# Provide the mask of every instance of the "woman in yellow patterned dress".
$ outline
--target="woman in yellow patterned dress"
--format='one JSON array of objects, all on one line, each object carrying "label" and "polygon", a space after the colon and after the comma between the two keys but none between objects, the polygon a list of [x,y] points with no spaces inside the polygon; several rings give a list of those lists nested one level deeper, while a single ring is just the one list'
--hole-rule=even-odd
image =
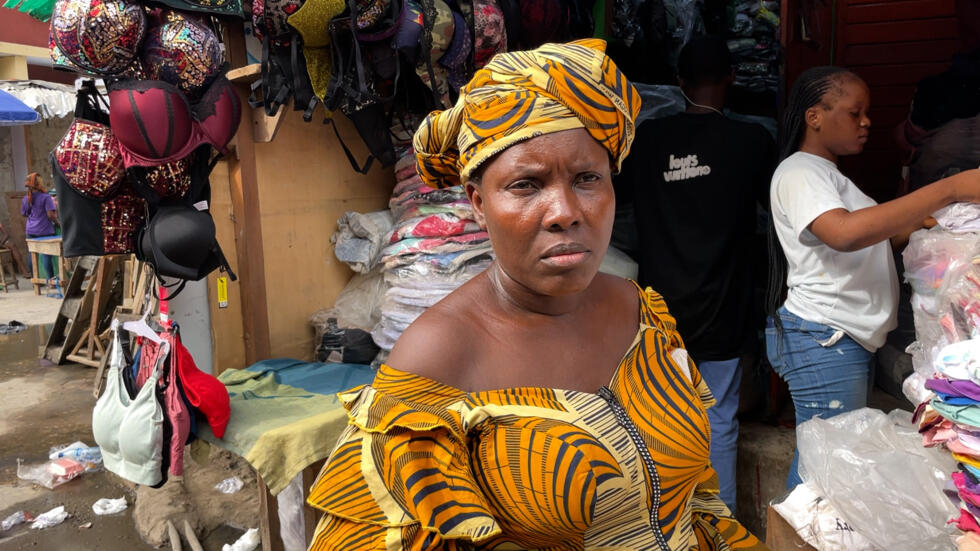
[{"label": "woman in yellow patterned dress", "polygon": [[465,86],[454,109],[432,113],[414,137],[419,174],[433,187],[465,185],[479,223],[488,230],[496,256],[492,266],[427,311],[405,332],[373,383],[342,395],[351,421],[311,491],[309,503],[324,511],[311,550],[591,549],[620,550],[765,549],[731,515],[717,496],[716,478],[709,464],[709,426],[705,411],[713,398],[689,359],[661,296],[623,279],[597,273],[612,233],[614,201],[611,177],[629,151],[640,100],[634,88],[604,53],[603,41],[587,40],[498,55]]}]

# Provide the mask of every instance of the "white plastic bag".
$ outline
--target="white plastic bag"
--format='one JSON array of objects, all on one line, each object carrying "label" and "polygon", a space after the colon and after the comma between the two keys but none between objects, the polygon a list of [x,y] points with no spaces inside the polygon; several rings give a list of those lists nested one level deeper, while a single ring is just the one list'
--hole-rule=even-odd
[{"label": "white plastic bag", "polygon": [[65,510],[64,506],[59,506],[40,515],[35,519],[31,526],[31,529],[46,529],[58,525],[68,518],[68,514]]},{"label": "white plastic bag", "polygon": [[261,542],[260,536],[256,528],[251,528],[236,541],[232,544],[224,544],[222,547],[222,551],[253,551]]},{"label": "white plastic bag", "polygon": [[29,521],[33,521],[34,517],[29,513],[25,511],[18,511],[13,513],[0,522],[0,532],[7,532],[15,526]]},{"label": "white plastic bag", "polygon": [[224,494],[234,494],[241,490],[244,485],[243,481],[239,477],[235,476],[222,481],[215,486],[215,489]]},{"label": "white plastic bag", "polygon": [[955,233],[976,232],[980,231],[980,206],[974,203],[964,202],[956,202],[948,205],[936,211],[933,215],[939,226],[947,230]]},{"label": "white plastic bag", "polygon": [[956,464],[949,454],[936,448],[923,448],[921,438],[908,412],[896,410],[887,415],[876,409],[864,408],[826,419],[814,418],[798,426],[797,432],[801,477],[820,495],[828,500],[847,523],[878,548],[893,551],[912,551],[954,549],[950,536],[955,531],[945,523],[958,512],[943,492],[944,483]]},{"label": "white plastic bag", "polygon": [[828,501],[819,495],[809,483],[800,484],[781,502],[773,505],[773,509],[783,517],[804,541],[817,549],[828,551],[832,550],[851,551],[875,551],[873,545],[844,520]]},{"label": "white plastic bag", "polygon": [[125,496],[117,499],[103,498],[95,502],[92,506],[93,511],[97,516],[110,515],[119,513],[127,509],[128,505]]},{"label": "white plastic bag", "polygon": [[303,495],[302,471],[294,477],[287,487],[280,492],[276,497],[278,505],[278,513],[280,524],[280,534],[284,551],[302,551],[306,550],[305,537],[305,527],[304,508],[305,502]]}]

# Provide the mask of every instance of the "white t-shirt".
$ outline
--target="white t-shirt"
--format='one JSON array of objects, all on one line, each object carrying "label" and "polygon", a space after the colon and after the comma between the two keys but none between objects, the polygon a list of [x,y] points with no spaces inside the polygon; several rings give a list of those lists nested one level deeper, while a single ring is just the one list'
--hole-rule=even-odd
[{"label": "white t-shirt", "polygon": [[831,161],[809,153],[797,152],[783,161],[774,173],[770,192],[771,206],[775,229],[788,263],[787,277],[788,293],[785,307],[792,313],[804,319],[841,330],[869,351],[875,351],[884,344],[887,333],[897,325],[898,281],[889,240],[852,252],[836,251],[819,240],[808,228],[815,219],[827,211],[843,208],[851,212],[878,204],[859,190]]}]

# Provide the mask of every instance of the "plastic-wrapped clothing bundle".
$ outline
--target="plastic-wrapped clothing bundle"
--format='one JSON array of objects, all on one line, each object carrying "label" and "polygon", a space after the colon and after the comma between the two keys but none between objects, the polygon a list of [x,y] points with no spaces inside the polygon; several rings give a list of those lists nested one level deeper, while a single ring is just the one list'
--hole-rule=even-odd
[{"label": "plastic-wrapped clothing bundle", "polygon": [[903,392],[918,406],[915,417],[921,434],[921,445],[944,453],[958,468],[950,467],[940,479],[945,481],[945,492],[952,510],[945,519],[961,530],[980,532],[980,495],[975,491],[980,489],[980,347],[980,250],[980,234],[967,232],[976,222],[977,209],[972,205],[953,204],[934,214],[942,223],[935,228],[914,233],[904,254],[907,278],[913,289],[912,303],[917,340],[907,349],[912,354],[915,371],[903,384]]},{"label": "plastic-wrapped clothing bundle", "polygon": [[397,241],[383,249],[381,256],[381,261],[387,269],[406,264],[406,257],[414,260],[414,255],[422,254],[431,255],[440,255],[468,250],[490,240],[487,232],[482,231],[474,233],[437,238],[409,238]]},{"label": "plastic-wrapped clothing bundle", "polygon": [[431,215],[411,218],[399,223],[391,232],[388,243],[394,243],[403,239],[416,238],[432,238],[457,236],[479,232],[481,228],[474,220],[462,219],[451,213],[440,213]]},{"label": "plastic-wrapped clothing bundle", "polygon": [[384,246],[386,237],[393,227],[393,221],[390,211],[385,210],[365,214],[354,212],[347,212],[338,219],[338,231],[330,238],[335,245],[335,254],[339,260],[348,264],[357,273],[367,273],[376,264],[380,250]]},{"label": "plastic-wrapped clothing bundle", "polygon": [[908,412],[896,410],[887,415],[878,410],[864,408],[826,419],[815,418],[796,427],[802,479],[829,501],[849,525],[879,548],[897,551],[918,551],[924,549],[953,549],[951,529],[945,524],[958,513],[943,491],[945,481],[956,464],[948,454],[934,448],[922,448],[920,435]]},{"label": "plastic-wrapped clothing bundle", "polygon": [[[980,241],[976,234],[961,234],[949,232],[938,226],[929,230],[921,230],[912,234],[903,254],[903,261],[905,268],[905,279],[911,286],[913,293],[911,300],[917,340],[907,350],[913,355],[913,367],[923,378],[931,377],[935,370],[934,357],[943,346],[962,339],[949,337],[957,335],[957,320],[962,318],[969,319],[964,307],[958,305],[956,314],[950,306],[952,300],[958,301],[963,294],[960,290],[963,286],[971,286],[970,279],[977,276],[971,260],[980,252]],[[964,305],[972,305],[967,292]]]},{"label": "plastic-wrapped clothing bundle", "polygon": [[405,329],[427,309],[485,268],[492,254],[488,234],[475,222],[472,207],[462,187],[437,189],[425,186],[416,172],[414,154],[410,151],[395,163],[396,183],[389,204],[393,224],[384,237],[377,259],[384,278],[383,286],[373,286],[371,315],[364,315],[368,308],[343,308],[342,300],[320,317],[325,320],[333,313],[343,318],[345,309],[350,309],[357,318],[358,327],[366,329],[362,324],[368,316],[374,322],[370,328],[372,340],[385,352],[389,351]]}]

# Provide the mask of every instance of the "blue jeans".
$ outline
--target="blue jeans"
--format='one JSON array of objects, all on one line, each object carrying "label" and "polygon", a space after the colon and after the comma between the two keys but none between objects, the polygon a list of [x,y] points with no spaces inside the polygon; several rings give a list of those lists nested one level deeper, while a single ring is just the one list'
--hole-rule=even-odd
[{"label": "blue jeans", "polygon": [[[40,264],[39,277],[45,277],[49,279],[56,277],[57,273],[54,269],[53,256],[49,255],[39,254]],[[32,254],[27,254],[27,270],[32,273]],[[45,237],[48,235],[26,234],[26,237],[31,239],[41,237]]]},{"label": "blue jeans", "polygon": [[733,513],[736,509],[736,475],[737,443],[739,423],[737,417],[739,402],[739,392],[742,369],[738,358],[729,360],[704,362],[697,364],[700,372],[716,401],[715,405],[707,410],[711,430],[710,447],[710,458],[712,466],[718,474],[720,492],[719,496]]},{"label": "blue jeans", "polygon": [[[867,406],[872,354],[846,334],[833,344],[829,342],[837,331],[829,326],[805,320],[782,307],[779,312],[783,327],[783,332],[781,340],[771,319],[767,322],[766,335],[767,356],[774,370],[788,385],[795,408],[797,426],[816,416],[827,418]],[[799,453],[796,449],[787,479],[787,490],[802,482],[798,472]]]}]

